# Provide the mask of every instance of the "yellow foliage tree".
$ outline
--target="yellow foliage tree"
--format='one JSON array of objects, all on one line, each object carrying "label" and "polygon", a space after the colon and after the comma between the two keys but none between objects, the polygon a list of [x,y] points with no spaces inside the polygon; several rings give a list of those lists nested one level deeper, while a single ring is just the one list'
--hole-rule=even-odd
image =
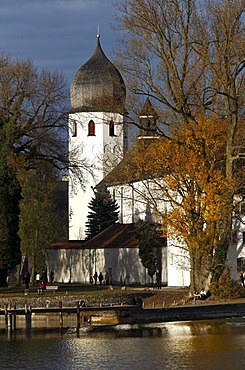
[{"label": "yellow foliage tree", "polygon": [[128,183],[132,183],[132,173],[135,180],[141,180],[145,185],[143,191],[138,189],[143,200],[154,209],[155,219],[160,220],[167,231],[168,237],[175,241],[176,246],[180,246],[188,252],[190,258],[191,280],[192,289],[199,289],[207,284],[216,266],[215,253],[222,240],[221,234],[225,233],[223,220],[231,213],[233,205],[230,201],[236,188],[235,183],[228,182],[224,172],[225,166],[224,146],[226,139],[227,127],[224,121],[217,121],[209,119],[198,123],[191,123],[187,126],[180,125],[174,129],[171,135],[171,140],[164,138],[149,140],[140,140],[131,152],[124,174]]}]

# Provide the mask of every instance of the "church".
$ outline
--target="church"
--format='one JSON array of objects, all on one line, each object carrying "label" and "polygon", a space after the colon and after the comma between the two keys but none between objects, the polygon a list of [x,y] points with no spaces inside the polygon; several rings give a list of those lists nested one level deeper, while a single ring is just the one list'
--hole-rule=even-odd
[{"label": "church", "polygon": [[[54,243],[47,252],[48,270],[55,269],[57,282],[89,282],[95,271],[104,273],[108,271],[114,283],[127,284],[149,284],[151,280],[139,258],[138,251],[138,242],[134,232],[134,223],[139,220],[154,221],[153,211],[150,205],[139,196],[144,179],[133,173],[130,174],[131,178],[125,182],[125,164],[132,159],[128,145],[128,130],[126,104],[126,88],[121,74],[106,56],[101,46],[99,34],[97,37],[97,44],[93,54],[87,62],[77,71],[71,86],[71,108],[69,118],[69,153],[76,153],[79,162],[86,161],[89,169],[86,173],[86,178],[81,187],[74,174],[70,173],[68,182],[69,192],[69,241],[61,243]],[[94,196],[94,190],[97,185],[102,183],[106,185],[119,207],[119,222],[90,240],[85,241],[85,225],[89,211],[88,204]],[[182,248],[176,247],[175,241],[165,239],[162,246],[158,252],[158,265],[161,271],[162,284],[168,286],[190,286],[190,269],[188,255]],[[138,119],[140,129],[136,144],[147,148],[148,143],[159,139],[157,133],[157,115],[148,97],[144,103]],[[232,247],[229,256],[234,278],[236,278],[237,262],[238,257],[243,260],[245,253],[242,248],[245,242],[245,230],[239,230],[236,248]]]}]

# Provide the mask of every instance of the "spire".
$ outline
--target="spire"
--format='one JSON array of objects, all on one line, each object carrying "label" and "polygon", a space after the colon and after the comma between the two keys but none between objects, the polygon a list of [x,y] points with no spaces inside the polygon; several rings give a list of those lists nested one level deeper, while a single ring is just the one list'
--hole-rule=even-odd
[{"label": "spire", "polygon": [[149,137],[156,136],[157,134],[157,115],[155,110],[149,98],[150,97],[147,97],[145,102],[140,113],[139,118],[140,132],[139,136],[142,137]]},{"label": "spire", "polygon": [[100,43],[100,31],[99,24],[98,22],[97,29],[97,37],[98,41],[97,41],[99,45]]}]

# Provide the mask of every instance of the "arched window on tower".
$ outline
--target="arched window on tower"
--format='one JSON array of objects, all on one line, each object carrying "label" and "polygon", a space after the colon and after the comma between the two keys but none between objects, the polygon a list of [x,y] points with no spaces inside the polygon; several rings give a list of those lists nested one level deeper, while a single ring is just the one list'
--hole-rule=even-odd
[{"label": "arched window on tower", "polygon": [[76,120],[72,120],[71,129],[72,133],[72,137],[77,137],[77,121]]},{"label": "arched window on tower", "polygon": [[95,124],[93,120],[90,120],[88,124],[88,136],[95,136]]},{"label": "arched window on tower", "polygon": [[115,136],[114,128],[115,130],[115,128],[113,120],[111,120],[109,124],[109,136]]}]

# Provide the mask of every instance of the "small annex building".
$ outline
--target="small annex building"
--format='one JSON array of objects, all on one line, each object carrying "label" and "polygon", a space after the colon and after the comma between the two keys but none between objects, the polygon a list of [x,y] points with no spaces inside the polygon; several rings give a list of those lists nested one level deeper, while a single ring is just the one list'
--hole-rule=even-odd
[{"label": "small annex building", "polygon": [[[141,263],[139,256],[138,240],[136,236],[135,228],[135,224],[124,224],[116,223],[111,226],[93,238],[87,241],[72,241],[53,243],[47,251],[47,257],[48,271],[55,270],[55,281],[66,283],[70,282],[89,283],[96,270],[98,275],[102,271],[104,278],[107,271],[110,277],[111,283],[123,285],[134,284],[148,284],[152,282],[145,267]],[[163,239],[163,247],[158,249],[158,264],[162,266],[163,275],[162,278],[163,284],[167,285],[166,278],[166,249],[164,246],[165,242]]]}]

